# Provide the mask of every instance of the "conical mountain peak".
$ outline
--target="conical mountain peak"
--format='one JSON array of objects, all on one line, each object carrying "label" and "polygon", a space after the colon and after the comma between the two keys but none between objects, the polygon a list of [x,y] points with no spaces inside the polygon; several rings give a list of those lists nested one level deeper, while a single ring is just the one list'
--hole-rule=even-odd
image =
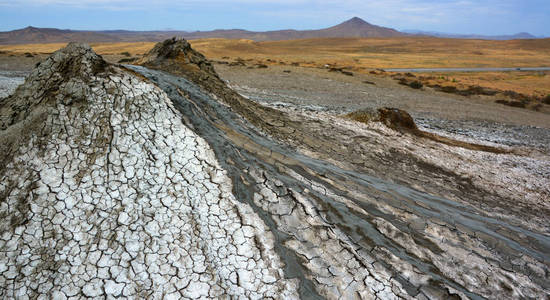
[{"label": "conical mountain peak", "polygon": [[371,24],[362,19],[358,17],[354,17],[350,19],[349,20],[344,22],[343,24],[358,25],[369,25]]}]

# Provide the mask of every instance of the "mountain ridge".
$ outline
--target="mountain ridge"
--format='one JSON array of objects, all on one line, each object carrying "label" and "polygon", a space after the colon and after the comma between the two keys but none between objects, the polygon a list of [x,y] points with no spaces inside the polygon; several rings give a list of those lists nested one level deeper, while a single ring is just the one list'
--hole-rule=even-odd
[{"label": "mountain ridge", "polygon": [[176,36],[181,36],[187,39],[214,38],[247,39],[258,41],[269,41],[314,38],[335,37],[393,37],[407,35],[394,29],[371,24],[358,17],[354,17],[342,23],[324,29],[302,30],[289,29],[268,31],[252,31],[241,29],[218,29],[210,31],[182,31],[178,30],[160,31],[145,31],[111,30],[100,31],[47,28],[41,28],[30,26],[20,29],[0,33],[0,44],[48,43],[72,42],[158,42]]},{"label": "mountain ridge", "polygon": [[470,34],[458,34],[441,32],[433,31],[411,30],[402,30],[404,33],[416,35],[437,37],[444,38],[467,39],[474,39],[497,40],[502,40],[525,39],[535,39],[546,38],[544,37],[538,37],[531,34],[527,32],[520,32],[515,34],[505,35],[492,35]]},{"label": "mountain ridge", "polygon": [[265,31],[253,31],[242,29],[217,29],[209,31],[156,30],[151,31],[113,30],[79,30],[48,28],[42,28],[30,26],[10,31],[0,32],[0,45],[40,43],[57,43],[80,42],[94,43],[101,42],[160,42],[175,36],[180,36],[188,40],[208,38],[246,39],[257,41],[272,41],[319,38],[357,37],[361,38],[382,37],[421,36],[428,36],[442,38],[498,40],[527,39],[536,39],[541,38],[526,32],[509,35],[494,36],[471,34],[455,34],[431,31],[411,30],[405,30],[399,31],[395,29],[372,24],[358,17],[354,17],[337,25],[321,29],[302,30],[288,29]]}]

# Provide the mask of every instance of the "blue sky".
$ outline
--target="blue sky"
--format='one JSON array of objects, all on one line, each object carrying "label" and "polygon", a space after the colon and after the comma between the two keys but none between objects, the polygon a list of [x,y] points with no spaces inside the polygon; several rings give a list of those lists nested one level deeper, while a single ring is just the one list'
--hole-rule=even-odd
[{"label": "blue sky", "polygon": [[454,33],[469,33],[495,35],[522,32],[529,32],[538,36],[550,36],[550,0],[461,0],[457,1],[443,0],[317,0],[189,0],[185,1],[171,0],[0,0],[0,31],[4,31],[22,28],[28,26],[62,28],[85,30],[125,29],[130,30],[162,30],[166,29],[189,30],[203,30],[239,28],[261,31],[292,28],[297,29],[316,29],[331,26],[355,16],[360,17],[373,24],[400,29],[414,29]]}]

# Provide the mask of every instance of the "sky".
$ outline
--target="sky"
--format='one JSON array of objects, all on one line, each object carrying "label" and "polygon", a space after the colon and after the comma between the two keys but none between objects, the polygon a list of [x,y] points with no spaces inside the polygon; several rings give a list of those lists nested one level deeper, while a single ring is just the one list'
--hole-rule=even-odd
[{"label": "sky", "polygon": [[238,28],[259,31],[283,29],[317,29],[329,27],[356,16],[361,18],[372,24],[394,28],[400,30],[417,30],[464,34],[474,34],[495,35],[528,32],[537,36],[550,36],[550,0],[385,0],[204,0],[0,0],[0,32],[23,28],[28,26],[82,30],[108,30],[115,29],[138,30],[162,30],[171,29],[188,31]]}]

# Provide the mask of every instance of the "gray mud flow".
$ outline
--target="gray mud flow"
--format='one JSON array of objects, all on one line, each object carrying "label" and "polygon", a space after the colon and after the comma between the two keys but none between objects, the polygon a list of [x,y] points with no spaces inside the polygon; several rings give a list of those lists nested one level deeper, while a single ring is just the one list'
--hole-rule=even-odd
[{"label": "gray mud flow", "polygon": [[[548,269],[550,265],[550,237],[479,213],[476,208],[353,171],[343,169],[325,161],[313,159],[286,147],[262,133],[198,86],[183,78],[138,66],[125,66],[146,77],[167,93],[183,117],[185,124],[209,143],[223,168],[227,170],[233,184],[233,192],[236,198],[249,204],[270,228],[275,237],[276,250],[285,264],[285,277],[300,279],[299,295],[305,299],[331,298],[338,293],[323,278],[339,278],[340,272],[326,265],[325,254],[337,261],[338,253],[331,253],[332,248],[313,244],[299,233],[302,227],[291,218],[297,205],[301,206],[308,218],[318,218],[323,222],[314,233],[320,235],[326,230],[370,272],[362,282],[368,286],[381,285],[373,290],[378,298],[421,298],[440,299],[459,298],[482,299],[509,295],[513,298],[527,298],[548,297],[550,288]],[[268,199],[266,188],[273,191],[279,199],[291,198],[296,201],[290,207],[263,205],[258,201],[258,194]],[[347,287],[360,285],[355,280],[347,283]],[[345,288],[338,287],[339,295],[343,297]],[[517,282],[530,282],[524,286],[517,286]]]}]

